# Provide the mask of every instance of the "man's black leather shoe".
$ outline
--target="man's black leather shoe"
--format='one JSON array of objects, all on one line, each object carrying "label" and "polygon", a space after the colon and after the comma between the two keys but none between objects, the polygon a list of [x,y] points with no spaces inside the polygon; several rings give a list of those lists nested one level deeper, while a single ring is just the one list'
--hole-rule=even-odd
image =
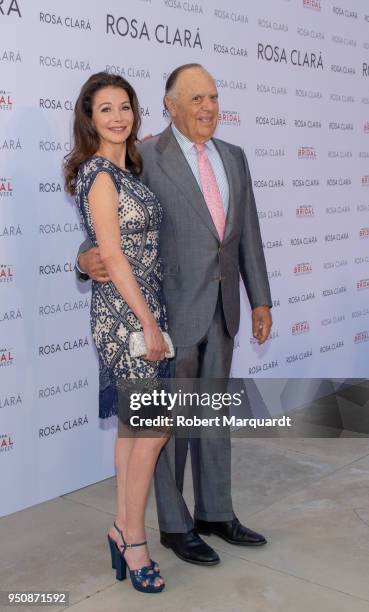
[{"label": "man's black leather shoe", "polygon": [[219,522],[211,522],[200,520],[195,520],[195,528],[200,534],[207,535],[215,534],[231,544],[247,546],[260,546],[266,544],[267,541],[263,535],[253,531],[242,525],[236,517],[232,520]]},{"label": "man's black leather shoe", "polygon": [[177,557],[184,561],[198,565],[211,566],[219,563],[220,559],[216,552],[207,544],[202,540],[195,529],[193,529],[186,533],[170,533],[161,531],[161,535],[160,540],[162,545],[173,550]]}]

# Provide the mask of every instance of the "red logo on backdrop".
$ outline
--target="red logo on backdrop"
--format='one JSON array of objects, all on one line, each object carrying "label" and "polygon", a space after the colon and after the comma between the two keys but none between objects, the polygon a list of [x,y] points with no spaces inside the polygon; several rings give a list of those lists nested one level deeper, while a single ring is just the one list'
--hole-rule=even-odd
[{"label": "red logo on backdrop", "polygon": [[368,342],[369,340],[369,331],[367,330],[360,332],[355,334],[354,341],[355,344],[359,344],[364,342]]},{"label": "red logo on backdrop", "polygon": [[364,125],[364,133],[369,134],[369,122],[366,122]]},{"label": "red logo on backdrop", "polygon": [[232,125],[239,126],[241,125],[241,121],[240,114],[236,111],[225,110],[221,110],[218,114],[218,123],[222,125]]},{"label": "red logo on backdrop", "polygon": [[14,356],[13,349],[11,348],[0,348],[0,368],[3,367],[8,367],[14,364]]},{"label": "red logo on backdrop", "polygon": [[305,8],[321,11],[321,0],[303,0],[303,7]]},{"label": "red logo on backdrop", "polygon": [[12,179],[10,178],[0,177],[0,197],[11,197],[13,194]]},{"label": "red logo on backdrop", "polygon": [[8,452],[14,449],[14,438],[13,433],[2,433],[4,434],[0,434],[0,453],[4,452]]},{"label": "red logo on backdrop", "polygon": [[358,290],[362,290],[369,289],[369,278],[365,279],[358,280],[356,285],[357,289]]},{"label": "red logo on backdrop", "polygon": [[308,321],[301,321],[303,322],[298,322],[293,325],[292,328],[292,335],[298,335],[306,333],[310,331],[310,327]]},{"label": "red logo on backdrop", "polygon": [[296,208],[296,217],[300,218],[313,217],[315,213],[312,205],[301,205]]},{"label": "red logo on backdrop", "polygon": [[11,92],[7,92],[2,90],[0,90],[0,110],[8,111],[12,110],[13,106],[13,100],[11,94]]},{"label": "red logo on backdrop", "polygon": [[0,264],[0,283],[6,283],[13,282],[15,274],[15,269],[13,265],[4,264]]},{"label": "red logo on backdrop", "polygon": [[365,239],[369,238],[369,227],[364,227],[366,228],[361,228],[359,232],[359,236],[361,239]]},{"label": "red logo on backdrop", "polygon": [[366,175],[362,177],[362,186],[369,186],[369,175]]},{"label": "red logo on backdrop", "polygon": [[317,156],[315,147],[300,147],[298,150],[298,159],[308,159],[315,160]]},{"label": "red logo on backdrop", "polygon": [[312,273],[312,266],[311,262],[306,262],[302,263],[299,263],[294,266],[294,275],[297,276],[301,275],[310,274]]}]

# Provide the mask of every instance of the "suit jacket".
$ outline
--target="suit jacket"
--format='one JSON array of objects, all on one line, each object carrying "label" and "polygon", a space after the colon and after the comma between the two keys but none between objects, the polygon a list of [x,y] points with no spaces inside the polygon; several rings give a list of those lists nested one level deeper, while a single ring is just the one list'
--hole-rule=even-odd
[{"label": "suit jacket", "polygon": [[[234,337],[238,330],[240,317],[239,274],[241,274],[252,309],[262,305],[272,306],[268,279],[250,173],[245,155],[241,148],[218,139],[213,139],[221,157],[229,183],[229,202],[224,239],[220,240],[200,188],[169,125],[160,135],[142,143],[139,147],[143,160],[144,169],[141,178],[157,196],[164,210],[164,216],[161,228],[160,247],[164,270],[163,290],[167,307],[169,330],[175,346],[190,346],[195,344],[205,335],[213,317],[220,289],[226,325],[230,336]],[[79,250],[87,250],[87,242]]]}]

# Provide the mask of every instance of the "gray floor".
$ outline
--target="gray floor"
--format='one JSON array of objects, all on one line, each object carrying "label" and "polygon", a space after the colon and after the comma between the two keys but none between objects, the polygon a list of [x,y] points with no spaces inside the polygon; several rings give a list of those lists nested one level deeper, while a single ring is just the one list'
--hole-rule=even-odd
[{"label": "gray floor", "polygon": [[[254,549],[232,546],[213,536],[207,539],[221,556],[221,564],[211,568],[202,568],[182,562],[160,545],[153,495],[147,513],[147,530],[152,558],[159,560],[167,585],[166,590],[157,596],[134,592],[129,580],[117,583],[109,564],[106,534],[114,515],[115,481],[110,479],[54,500],[0,519],[0,589],[64,589],[70,591],[70,607],[73,612],[158,611],[226,612],[369,612],[369,441],[362,439],[233,440],[233,496],[235,509],[240,519],[250,527],[264,533],[270,542],[265,547]],[[186,477],[186,497],[191,504],[191,473]]]}]

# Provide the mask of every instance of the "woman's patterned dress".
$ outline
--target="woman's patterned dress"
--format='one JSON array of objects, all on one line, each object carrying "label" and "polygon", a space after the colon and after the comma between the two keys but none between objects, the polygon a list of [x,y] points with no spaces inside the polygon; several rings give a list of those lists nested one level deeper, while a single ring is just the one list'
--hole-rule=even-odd
[{"label": "woman's patterned dress", "polygon": [[[118,211],[121,239],[121,249],[131,265],[133,272],[150,309],[162,331],[168,328],[161,284],[162,280],[162,267],[159,252],[159,231],[163,213],[162,208],[156,197],[140,179],[129,171],[123,170],[105,158],[96,156],[81,164],[76,181],[76,199],[88,236],[95,247],[97,244],[88,201],[89,192],[98,174],[103,171],[109,174],[119,194],[119,204]],[[168,361],[155,362],[137,358],[131,358],[129,352],[129,336],[132,331],[141,331],[142,327],[138,319],[121,296],[112,282],[98,282],[92,281],[91,313],[91,328],[99,359],[100,386],[99,397],[99,418],[106,418],[118,412],[118,389],[125,379],[162,378],[169,376]]]}]

